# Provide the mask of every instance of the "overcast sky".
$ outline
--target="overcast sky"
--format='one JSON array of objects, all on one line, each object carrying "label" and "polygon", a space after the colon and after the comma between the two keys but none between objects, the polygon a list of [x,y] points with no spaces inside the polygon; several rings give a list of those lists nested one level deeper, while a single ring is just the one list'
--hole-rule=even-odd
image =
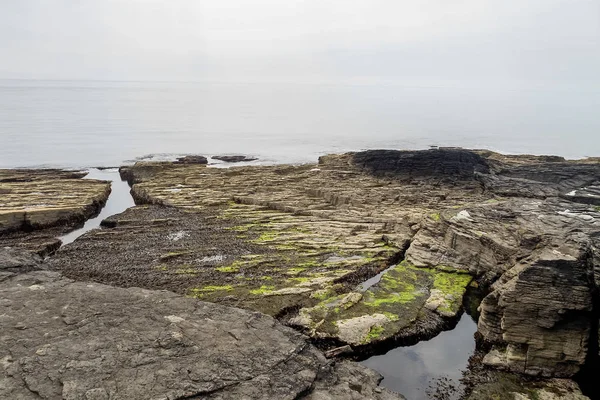
[{"label": "overcast sky", "polygon": [[0,0],[0,78],[135,80],[252,80],[330,81],[359,79],[425,82],[448,81],[523,81],[544,84],[549,82],[596,86],[600,84],[600,0],[592,0],[212,0]]}]

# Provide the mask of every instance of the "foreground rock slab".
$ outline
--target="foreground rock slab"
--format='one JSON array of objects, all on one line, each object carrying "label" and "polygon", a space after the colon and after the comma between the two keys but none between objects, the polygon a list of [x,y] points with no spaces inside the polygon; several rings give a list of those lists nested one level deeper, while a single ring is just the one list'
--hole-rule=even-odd
[{"label": "foreground rock slab", "polygon": [[263,314],[203,302],[164,291],[152,291],[136,288],[124,289],[98,284],[72,281],[55,272],[40,270],[17,273],[19,262],[26,271],[34,261],[25,255],[19,256],[12,250],[2,249],[0,260],[14,273],[0,282],[0,399],[134,399],[141,398],[170,399],[188,398],[229,399],[398,399],[403,397],[376,386],[382,377],[372,371],[353,363],[329,364],[319,352],[308,343],[306,337]]}]

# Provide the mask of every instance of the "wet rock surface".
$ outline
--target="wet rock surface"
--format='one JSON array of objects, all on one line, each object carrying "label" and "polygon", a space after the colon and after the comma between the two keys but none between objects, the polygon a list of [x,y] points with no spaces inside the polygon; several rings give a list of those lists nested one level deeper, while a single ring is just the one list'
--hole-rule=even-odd
[{"label": "wet rock surface", "polygon": [[186,298],[167,291],[153,291],[137,288],[126,289],[70,280],[55,272],[32,269],[35,264],[42,265],[23,251],[1,249],[0,254],[0,271],[12,270],[13,275],[0,281],[0,338],[0,397],[8,399],[91,399],[178,398],[227,399],[239,398],[256,399],[401,399],[398,395],[376,386],[382,377],[372,371],[352,363],[330,363],[307,341],[306,337],[263,314]]},{"label": "wet rock surface", "polygon": [[255,161],[259,159],[258,158],[241,155],[223,155],[219,156],[213,156],[210,158],[230,163],[245,162]]},{"label": "wet rock surface", "polygon": [[184,164],[206,164],[208,163],[208,159],[206,157],[198,155],[187,155],[189,156],[179,157],[175,163]]}]

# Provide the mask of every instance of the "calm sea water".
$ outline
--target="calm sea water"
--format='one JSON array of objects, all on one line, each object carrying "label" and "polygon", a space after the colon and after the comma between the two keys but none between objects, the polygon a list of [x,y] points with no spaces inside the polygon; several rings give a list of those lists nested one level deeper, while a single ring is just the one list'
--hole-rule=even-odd
[{"label": "calm sea water", "polygon": [[432,87],[395,84],[343,84],[169,83],[71,81],[0,81],[0,167],[35,166],[83,167],[96,166],[114,166],[148,154],[198,153],[208,155],[231,153],[253,154],[268,162],[296,162],[315,161],[320,154],[370,148],[416,149],[436,145],[488,148],[511,153],[557,154],[572,158],[600,155],[600,91],[591,89],[555,88],[482,87],[458,85]]}]

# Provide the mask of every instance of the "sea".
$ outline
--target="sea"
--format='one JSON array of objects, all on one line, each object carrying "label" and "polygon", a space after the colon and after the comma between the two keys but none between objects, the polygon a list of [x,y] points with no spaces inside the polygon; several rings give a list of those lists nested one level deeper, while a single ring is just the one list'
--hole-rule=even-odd
[{"label": "sea", "polygon": [[66,168],[113,167],[145,158],[168,158],[180,154],[220,155],[227,154],[243,154],[258,157],[262,163],[293,163],[314,162],[323,154],[379,148],[398,149],[423,149],[432,146],[453,146],[490,149],[506,153],[552,154],[573,158],[600,156],[600,89],[581,86],[554,85],[449,83],[435,84],[390,81],[384,82],[357,81],[296,83],[290,82],[149,82],[0,80],[0,167],[61,167]]}]

